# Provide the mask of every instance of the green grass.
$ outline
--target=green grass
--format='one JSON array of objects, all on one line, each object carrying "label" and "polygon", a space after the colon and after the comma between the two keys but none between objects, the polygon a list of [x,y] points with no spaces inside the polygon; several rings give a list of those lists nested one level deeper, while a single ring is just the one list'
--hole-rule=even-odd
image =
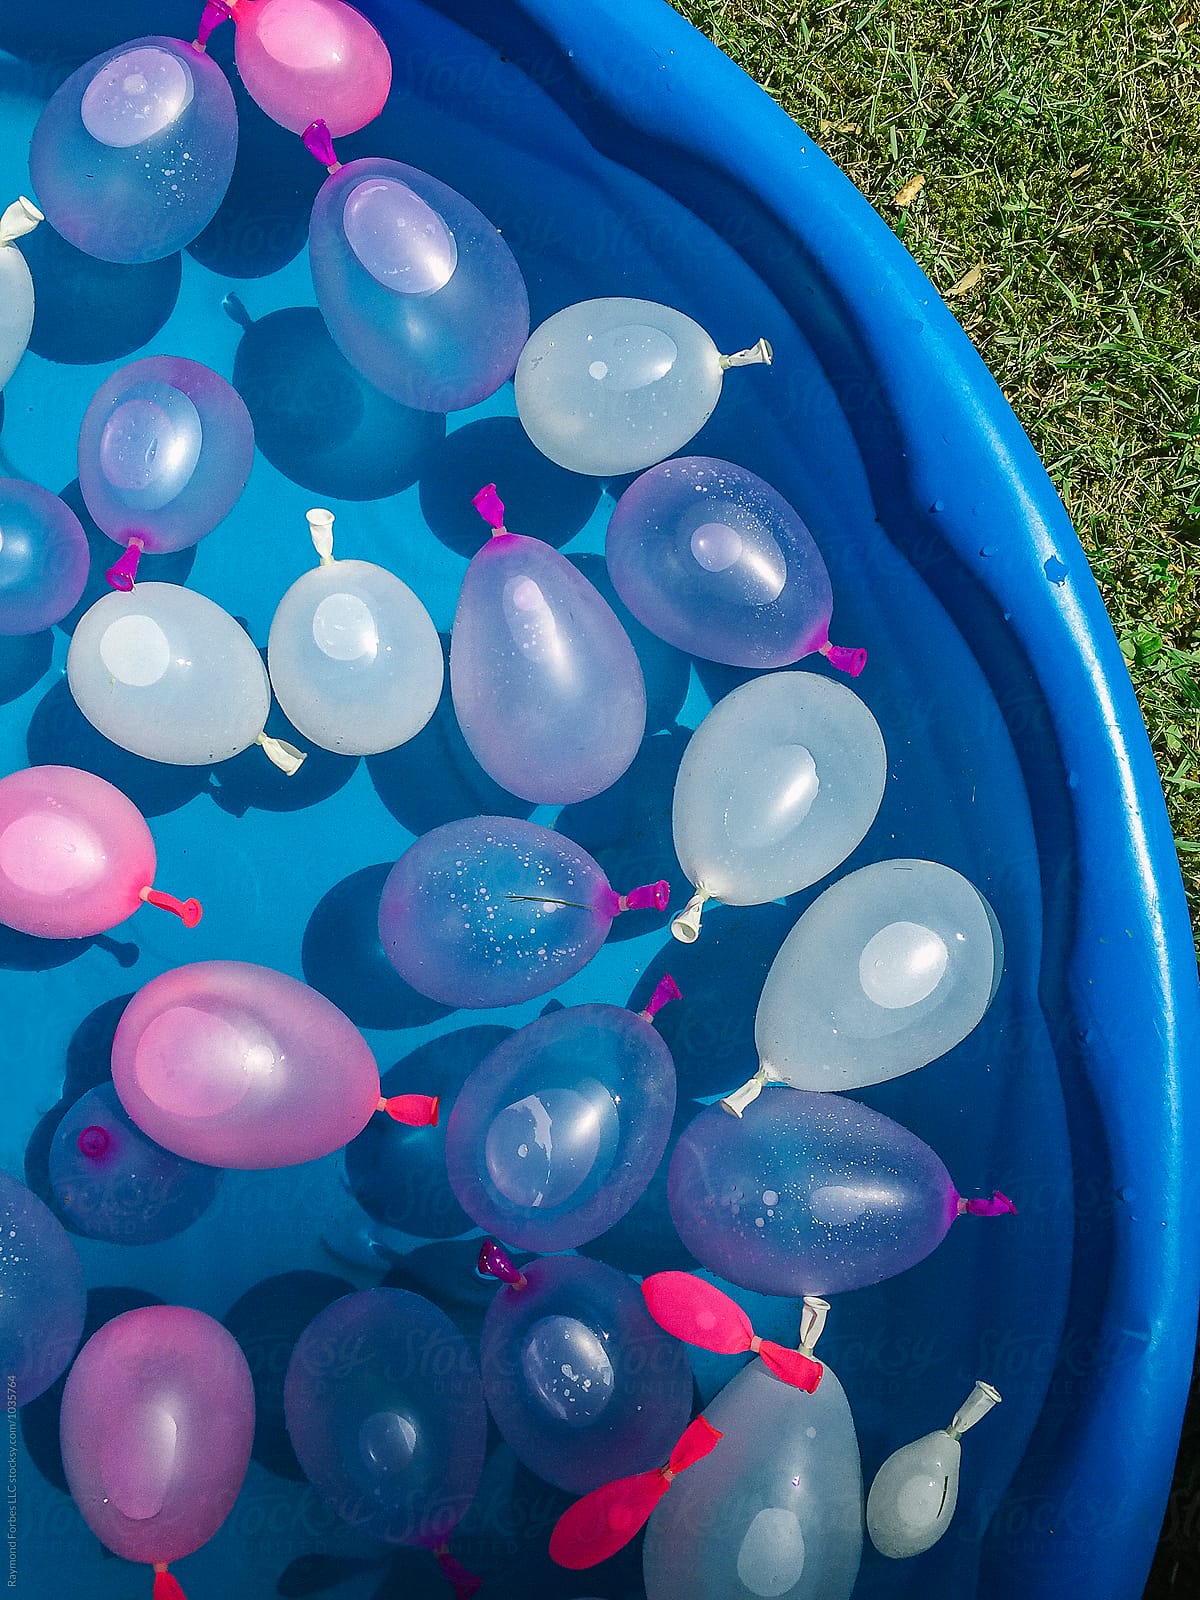
[{"label": "green grass", "polygon": [[[1200,0],[1143,5],[1134,0],[988,0],[954,6],[945,0],[844,0],[797,5],[785,0],[673,0],[817,139],[887,219],[943,294],[981,267],[977,283],[949,299],[1042,455],[1074,521],[1121,641],[1159,762],[1194,916],[1200,913]],[[902,210],[893,198],[917,174],[926,179],[918,197]]]}]

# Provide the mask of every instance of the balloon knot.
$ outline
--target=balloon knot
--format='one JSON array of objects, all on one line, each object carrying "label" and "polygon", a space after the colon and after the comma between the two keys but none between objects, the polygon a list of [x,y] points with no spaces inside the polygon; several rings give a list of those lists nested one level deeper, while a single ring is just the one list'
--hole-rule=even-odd
[{"label": "balloon knot", "polygon": [[505,507],[498,494],[495,483],[483,487],[473,496],[472,503],[482,519],[492,527],[495,534],[507,533],[504,523]]},{"label": "balloon knot", "polygon": [[763,1341],[759,1335],[752,1335],[749,1345],[749,1351],[754,1354],[758,1354],[761,1350]]},{"label": "balloon knot", "polygon": [[307,126],[301,135],[302,143],[310,155],[327,169],[331,174],[339,170],[341,165],[336,156],[329,128],[324,119],[317,119]]}]

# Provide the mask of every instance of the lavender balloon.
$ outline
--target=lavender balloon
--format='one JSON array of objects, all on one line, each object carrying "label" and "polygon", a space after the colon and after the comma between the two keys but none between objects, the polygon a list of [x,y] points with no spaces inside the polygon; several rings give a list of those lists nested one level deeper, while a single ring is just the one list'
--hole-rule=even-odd
[{"label": "lavender balloon", "polygon": [[680,992],[667,976],[642,1014],[604,1003],[567,1008],[535,1020],[501,1043],[470,1076],[457,1100],[448,1126],[446,1156],[450,1180],[461,1206],[482,1228],[521,1248],[558,1252],[592,1240],[625,1215],[648,1185],[665,1150],[675,1106],[675,1072],[670,1052],[651,1023],[656,1010]]},{"label": "lavender balloon", "polygon": [[625,910],[651,906],[665,910],[669,890],[664,880],[618,896],[596,862],[580,847],[551,830],[529,822],[486,816],[443,825],[419,839],[394,866],[385,884],[379,910],[379,932],[386,954],[400,975],[418,991],[447,1005],[477,1008],[510,1005],[543,994],[581,969],[602,945],[615,917]]},{"label": "lavender balloon", "polygon": [[193,545],[215,528],[236,505],[250,474],[254,450],[253,424],[242,398],[223,378],[202,364],[181,357],[155,356],[128,364],[106,380],[91,399],[81,425],[78,450],[80,486],[90,514],[110,539],[126,547],[126,554],[107,575],[114,589],[131,590],[141,551],[170,552]]},{"label": "lavender balloon", "polygon": [[809,530],[794,509],[764,479],[727,461],[698,456],[668,460],[641,475],[621,496],[608,526],[606,550],[609,571],[620,598],[647,628],[680,649],[703,658],[761,670],[788,665],[813,652],[824,654],[831,663],[856,676],[865,664],[866,651],[831,646],[828,633],[834,598],[825,564]]},{"label": "lavender balloon", "polygon": [[25,196],[21,196],[0,214],[0,390],[8,383],[27,348],[34,320],[35,298],[32,277],[23,255],[15,246],[15,241],[32,231],[44,219],[40,210]]},{"label": "lavender balloon", "polygon": [[410,408],[443,413],[471,406],[493,394],[512,374],[529,331],[528,299],[520,268],[496,228],[471,202],[437,179],[413,167],[377,157],[338,167],[331,147],[318,151],[332,171],[314,203],[310,226],[309,252],[316,299],[335,342],[352,365],[375,387]]},{"label": "lavender balloon", "polygon": [[65,618],[79,601],[87,581],[90,557],[86,536],[76,516],[61,499],[35,484],[11,478],[0,478],[0,635],[31,635]]},{"label": "lavender balloon", "polygon": [[[132,1310],[106,1323],[86,1344],[69,1374],[63,1397],[60,1430],[63,1463],[72,1496],[89,1527],[107,1547],[127,1560],[152,1564],[158,1574],[211,1539],[230,1513],[245,1478],[254,1431],[255,1408],[251,1374],[238,1343],[216,1320],[196,1310],[169,1304]],[[178,1597],[182,1593],[172,1581],[156,1579],[156,1593]]]},{"label": "lavender balloon", "polygon": [[15,1383],[16,1405],[22,1405],[42,1394],[64,1371],[76,1350],[84,1323],[85,1295],[82,1266],[65,1229],[45,1204],[18,1181],[0,1170],[0,1370]]},{"label": "lavender balloon", "polygon": [[129,1002],[115,1033],[112,1055],[113,1082],[125,1110],[142,1131],[174,1153],[208,1165],[239,1168],[270,1168],[298,1164],[333,1152],[355,1137],[378,1110],[404,1121],[436,1121],[437,1103],[422,1095],[382,1099],[375,1057],[359,1032],[337,1007],[301,982],[265,967],[230,961],[212,961],[183,966],[151,980]]},{"label": "lavender balloon", "polygon": [[835,1293],[876,1283],[914,1266],[938,1246],[955,1219],[964,1212],[992,1216],[1016,1210],[1005,1196],[969,1201],[961,1198],[939,1157],[911,1132],[879,1113],[840,1096],[769,1085],[738,1119],[716,1105],[703,1110],[679,1139],[669,1169],[669,1209],[684,1244],[703,1265],[729,1281],[756,1292],[784,1296]]},{"label": "lavender balloon", "polygon": [[197,45],[162,36],[147,36],[113,47],[92,59],[66,79],[48,102],[33,133],[29,166],[35,191],[53,227],[81,251],[107,261],[127,263],[154,261],[182,249],[206,227],[223,199],[231,179],[237,147],[237,118],[232,92],[224,74]]},{"label": "lavender balloon", "polygon": [[581,1495],[611,1479],[660,1466],[689,1420],[692,1396],[691,1369],[683,1346],[662,1332],[647,1311],[639,1287],[625,1274],[582,1257],[556,1256],[532,1262],[518,1272],[499,1248],[488,1244],[481,1255],[480,1268],[505,1280],[487,1312],[481,1336],[480,1357],[485,1398],[502,1434],[519,1459],[532,1471],[558,1487]]},{"label": "lavender balloon", "polygon": [[177,1236],[209,1208],[221,1183],[222,1171],[178,1157],[152,1141],[132,1122],[121,1105],[111,1082],[84,1093],[66,1114],[55,1133],[49,1156],[49,1181],[62,1216],[80,1234],[118,1244],[147,1244]]},{"label": "lavender balloon", "polygon": [[474,1499],[482,1468],[486,1434],[486,1413],[478,1368],[461,1334],[438,1308],[418,1295],[395,1289],[376,1289],[343,1297],[317,1316],[297,1341],[286,1375],[284,1401],[288,1432],[303,1469],[318,1492],[342,1518],[361,1531],[391,1544],[442,1545]]}]

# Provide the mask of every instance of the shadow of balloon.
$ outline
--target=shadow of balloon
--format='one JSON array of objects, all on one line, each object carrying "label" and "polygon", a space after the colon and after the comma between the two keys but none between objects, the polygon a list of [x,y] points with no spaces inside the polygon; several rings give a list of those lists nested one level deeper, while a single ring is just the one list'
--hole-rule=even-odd
[{"label": "shadow of balloon", "polygon": [[110,1080],[112,1047],[117,1025],[132,995],[125,994],[105,1002],[86,1016],[76,1029],[67,1047],[60,1099],[38,1121],[26,1145],[24,1168],[26,1185],[59,1215],[59,1210],[50,1186],[48,1157],[53,1138],[65,1114],[86,1092]]},{"label": "shadow of balloon", "polygon": [[[408,1254],[391,1269],[384,1281],[385,1286],[406,1289],[431,1299],[450,1317],[473,1349],[477,1349],[483,1320],[500,1286],[497,1280],[476,1271],[482,1236],[469,1239],[438,1241],[420,1247]],[[518,1268],[534,1258],[531,1253],[514,1250],[508,1252]]]},{"label": "shadow of balloon", "polygon": [[[106,536],[92,518],[84,500],[78,478],[61,490],[60,497],[78,518],[88,541],[90,556],[88,578],[82,595],[76,606],[57,626],[70,635],[81,618],[97,601],[113,592],[105,575],[122,554],[121,546]],[[139,564],[138,577],[141,582],[155,581],[184,584],[190,575],[196,555],[195,545],[179,551],[156,555],[144,554]]]},{"label": "shadow of balloon", "polygon": [[444,416],[407,409],[368,384],[338,351],[317,309],[293,306],[251,321],[235,295],[225,305],[244,330],[234,362],[233,384],[242,396],[253,419],[257,447],[281,473],[316,495],[358,501],[386,498],[413,484],[433,458],[446,433]]},{"label": "shadow of balloon", "polygon": [[[310,1553],[294,1558],[278,1577],[275,1592],[282,1600],[306,1600],[310,1596],[321,1594],[355,1577],[379,1569],[380,1558],[362,1558],[329,1555],[321,1553]],[[402,1592],[407,1596],[411,1592],[406,1589]]]},{"label": "shadow of balloon", "polygon": [[49,628],[36,633],[17,636],[0,636],[0,705],[9,704],[22,696],[37,683],[50,667],[53,648],[53,636]]},{"label": "shadow of balloon", "polygon": [[703,1107],[693,1100],[680,1100],[677,1105],[666,1150],[647,1188],[624,1217],[598,1237],[580,1246],[579,1253],[601,1261],[621,1271],[641,1276],[664,1270],[694,1271],[698,1265],[680,1239],[670,1214],[667,1195],[667,1181],[670,1159],[679,1136]]},{"label": "shadow of balloon", "polygon": [[[271,736],[287,742],[307,752],[302,766],[290,776],[274,765],[257,743],[211,769],[210,791],[216,804],[230,816],[243,817],[252,809],[279,812],[298,811],[321,802],[340,790],[351,779],[359,758],[340,755],[312,745],[290,724],[276,703],[272,702],[265,731]],[[266,651],[259,652],[266,666]]]},{"label": "shadow of balloon", "polygon": [[460,426],[448,434],[443,445],[420,481],[421,512],[435,536],[449,549],[462,556],[474,556],[490,534],[471,501],[482,486],[494,482],[506,507],[506,523],[512,530],[560,547],[585,525],[599,501],[600,487],[596,480],[566,471],[538,452],[516,417],[489,417]]},{"label": "shadow of balloon", "polygon": [[384,863],[358,870],[332,888],[316,906],[305,929],[302,946],[302,965],[307,983],[344,1011],[359,1028],[395,1029],[422,1026],[451,1014],[449,1008],[423,995],[406,983],[387,959],[378,933],[378,909],[383,887],[393,863]]},{"label": "shadow of balloon", "polygon": [[289,1440],[284,1413],[284,1384],[288,1363],[297,1340],[311,1321],[330,1304],[353,1291],[353,1285],[338,1276],[314,1271],[296,1270],[263,1279],[239,1298],[221,1320],[243,1351],[251,1372],[256,1405],[252,1458],[279,1477],[302,1482],[307,1480]]},{"label": "shadow of balloon", "polygon": [[651,632],[627,610],[611,583],[605,559],[597,553],[572,554],[571,561],[600,593],[614,611],[632,642],[644,674],[647,702],[647,732],[672,728],[687,696],[690,677],[690,657]]},{"label": "shadow of balloon", "polygon": [[469,1026],[428,1042],[399,1061],[382,1078],[382,1094],[421,1093],[439,1096],[439,1119],[437,1127],[410,1127],[377,1115],[345,1149],[345,1167],[350,1190],[369,1216],[385,1225],[422,1238],[444,1239],[470,1231],[476,1225],[459,1203],[450,1184],[446,1166],[446,1132],[453,1105],[467,1078],[513,1030],[496,1025]]},{"label": "shadow of balloon", "polygon": [[[38,1397],[24,1405],[20,1412],[23,1436],[29,1456],[37,1470],[50,1485],[66,1494],[69,1490],[63,1466],[60,1445],[60,1421],[62,1398],[71,1363],[61,1377]],[[160,1298],[140,1288],[117,1286],[101,1286],[88,1291],[80,1348],[108,1321],[130,1310],[164,1303]]]},{"label": "shadow of balloon", "polygon": [[61,364],[94,364],[118,360],[142,348],[165,324],[175,308],[181,281],[181,259],[177,253],[156,261],[139,264],[109,263],[85,254],[59,235],[47,221],[21,240],[21,249],[28,263],[35,285],[35,315],[28,348],[43,358]]}]

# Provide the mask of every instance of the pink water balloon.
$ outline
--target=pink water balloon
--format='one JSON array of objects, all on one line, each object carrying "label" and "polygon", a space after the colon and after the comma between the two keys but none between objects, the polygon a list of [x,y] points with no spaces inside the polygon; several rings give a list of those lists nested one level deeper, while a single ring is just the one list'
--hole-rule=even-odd
[{"label": "pink water balloon", "polygon": [[360,12],[339,0],[242,0],[231,8],[236,27],[236,63],[245,88],[269,117],[294,133],[300,134],[314,121],[323,120],[335,138],[355,132],[379,115],[390,91],[392,74],[391,56],[381,36]]},{"label": "pink water balloon", "polygon": [[176,914],[188,928],[196,926],[203,912],[197,900],[182,901],[153,887],[157,856],[151,833],[139,810],[121,791],[93,773],[70,767],[43,766],[26,769],[0,779],[0,923],[41,938],[88,938],[112,929],[148,903]]},{"label": "pink water balloon", "polygon": [[363,1036],[336,1006],[302,982],[265,967],[233,961],[210,961],[183,966],[153,979],[132,998],[115,1032],[112,1056],[113,1081],[127,1114],[152,1139],[177,1154],[208,1165],[247,1169],[276,1168],[313,1160],[339,1149],[359,1134],[377,1110],[409,1124],[437,1123],[437,1098],[416,1094],[382,1098],[377,1063]]},{"label": "pink water balloon", "polygon": [[252,1379],[245,1357],[231,1334],[211,1317],[189,1307],[155,1305],[129,1311],[105,1324],[85,1345],[69,1375],[63,1397],[60,1430],[63,1463],[72,1496],[89,1527],[108,1548],[127,1559],[155,1567],[154,1600],[182,1600],[183,1591],[165,1569],[209,1541],[229,1515],[245,1477],[253,1438],[255,1411]]}]

